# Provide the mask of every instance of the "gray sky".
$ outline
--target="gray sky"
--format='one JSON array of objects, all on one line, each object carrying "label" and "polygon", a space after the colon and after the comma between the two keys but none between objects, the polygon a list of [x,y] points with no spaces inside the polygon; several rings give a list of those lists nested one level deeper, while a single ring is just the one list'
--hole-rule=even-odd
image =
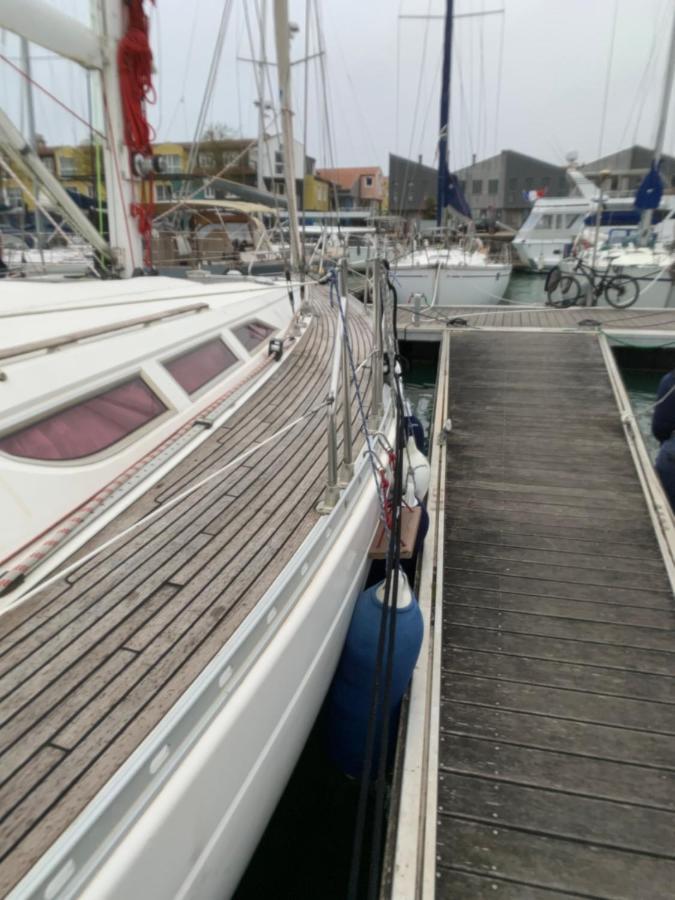
[{"label": "gray sky", "polygon": [[[507,147],[561,164],[567,151],[578,150],[581,162],[599,156],[602,111],[615,10],[616,24],[602,151],[603,155],[635,142],[653,145],[671,19],[675,6],[674,0],[455,0],[456,14],[505,8],[505,15],[455,21],[451,114],[451,168]],[[433,165],[438,122],[442,21],[400,20],[398,14],[443,13],[444,0],[319,0],[324,29],[335,165],[381,165],[386,172],[388,151],[422,158]],[[159,101],[150,111],[160,140],[186,140],[192,138],[223,5],[222,0],[160,0],[151,12]],[[256,134],[255,85],[252,66],[236,56],[251,56],[243,10],[247,2],[258,42],[254,0],[235,0],[208,120],[224,122],[247,138]],[[85,80],[75,64],[44,57],[44,51],[34,47],[34,76],[86,119],[87,109]],[[332,164],[327,141],[318,62],[309,64],[308,151],[323,165]],[[81,140],[86,129],[37,91],[38,128],[52,144]],[[1,62],[0,102],[19,125],[19,78]],[[294,67],[294,96],[296,136],[303,138],[304,65]],[[305,0],[290,0],[291,17],[301,28],[293,43],[293,59],[303,55],[305,43]],[[87,18],[87,0],[52,0],[55,6],[80,18]],[[17,55],[16,38],[5,34],[0,40],[4,55]],[[666,152],[675,152],[675,109],[667,130]],[[310,53],[316,50],[315,27],[310,28]],[[268,56],[274,57],[271,27],[267,37]],[[270,68],[272,86],[276,97],[275,70]]]}]

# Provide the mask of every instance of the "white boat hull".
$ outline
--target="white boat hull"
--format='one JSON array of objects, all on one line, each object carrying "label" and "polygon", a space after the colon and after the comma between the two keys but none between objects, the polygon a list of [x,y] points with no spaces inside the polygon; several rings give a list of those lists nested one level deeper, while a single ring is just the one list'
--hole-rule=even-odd
[{"label": "white boat hull", "polygon": [[428,304],[438,307],[485,305],[493,305],[503,298],[507,288],[511,272],[511,265],[490,264],[486,266],[458,265],[442,266],[439,271],[437,266],[415,266],[396,269],[395,276],[401,304],[411,304],[412,295],[419,293],[425,296]]},{"label": "white boat hull", "polygon": [[326,551],[317,570],[287,616],[269,627],[275,632],[260,655],[212,719],[139,816],[118,839],[117,844],[77,895],[95,900],[144,896],[145,900],[164,900],[168,897],[222,900],[233,893],[282,793],[315,720],[335,670],[357,596],[363,584],[368,564],[367,552],[377,524],[378,502],[369,470],[358,487],[330,535],[321,535],[319,550],[307,551],[307,540],[292,565],[298,569],[303,563],[303,554]]}]

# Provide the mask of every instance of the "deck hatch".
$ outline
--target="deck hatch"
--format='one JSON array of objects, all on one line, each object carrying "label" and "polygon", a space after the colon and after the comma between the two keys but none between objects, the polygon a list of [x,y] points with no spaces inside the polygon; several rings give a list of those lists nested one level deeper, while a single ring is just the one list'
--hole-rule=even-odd
[{"label": "deck hatch", "polygon": [[249,351],[253,350],[257,347],[278,329],[259,320],[254,320],[249,322],[242,324],[232,329],[233,333],[243,346]]},{"label": "deck hatch", "polygon": [[166,412],[167,408],[140,377],[136,377],[104,392],[71,405],[0,438],[0,450],[17,457],[46,461],[66,461],[84,458],[108,448]]},{"label": "deck hatch", "polygon": [[237,357],[220,338],[215,338],[163,363],[165,367],[186,392],[191,395],[237,362]]}]

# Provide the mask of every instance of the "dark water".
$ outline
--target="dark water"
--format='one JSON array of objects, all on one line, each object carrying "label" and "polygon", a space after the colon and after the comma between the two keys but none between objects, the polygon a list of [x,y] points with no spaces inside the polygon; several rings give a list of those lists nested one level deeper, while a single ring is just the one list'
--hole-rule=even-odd
[{"label": "dark water", "polygon": [[543,305],[546,301],[546,296],[544,288],[545,280],[545,276],[541,274],[537,274],[520,272],[514,272],[511,277],[504,299],[519,304],[526,304]]},{"label": "dark water", "polygon": [[644,440],[653,461],[658,451],[659,445],[651,434],[651,418],[656,395],[656,391],[661,378],[671,367],[666,367],[659,371],[625,368],[621,369],[622,377]]}]

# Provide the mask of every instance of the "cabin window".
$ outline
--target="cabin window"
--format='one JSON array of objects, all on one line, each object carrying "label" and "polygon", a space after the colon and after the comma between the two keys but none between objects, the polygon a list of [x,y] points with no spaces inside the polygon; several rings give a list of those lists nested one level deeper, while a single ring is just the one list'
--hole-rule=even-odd
[{"label": "cabin window", "polygon": [[491,195],[497,195],[499,188],[499,179],[490,179],[488,182],[488,193]]},{"label": "cabin window", "polygon": [[232,329],[233,333],[246,349],[250,351],[258,346],[268,337],[277,330],[273,327],[260,321],[256,320],[236,327]]},{"label": "cabin window", "polygon": [[482,194],[482,180],[472,180],[472,194]]},{"label": "cabin window", "polygon": [[139,376],[107,391],[76,403],[56,413],[0,438],[0,450],[15,456],[30,459],[64,461],[80,459],[93,455],[113,445],[164,413],[167,408]]},{"label": "cabin window", "polygon": [[225,344],[221,339],[216,338],[198,346],[164,363],[165,367],[186,392],[191,395],[230,367],[237,361],[237,357]]},{"label": "cabin window", "polygon": [[549,214],[544,214],[546,215],[542,215],[537,224],[537,228],[542,229],[551,229],[553,226],[553,216]]},{"label": "cabin window", "polygon": [[575,224],[579,224],[581,217],[579,214],[573,214],[568,214],[566,218],[566,222],[565,227],[569,229],[573,227]]}]

